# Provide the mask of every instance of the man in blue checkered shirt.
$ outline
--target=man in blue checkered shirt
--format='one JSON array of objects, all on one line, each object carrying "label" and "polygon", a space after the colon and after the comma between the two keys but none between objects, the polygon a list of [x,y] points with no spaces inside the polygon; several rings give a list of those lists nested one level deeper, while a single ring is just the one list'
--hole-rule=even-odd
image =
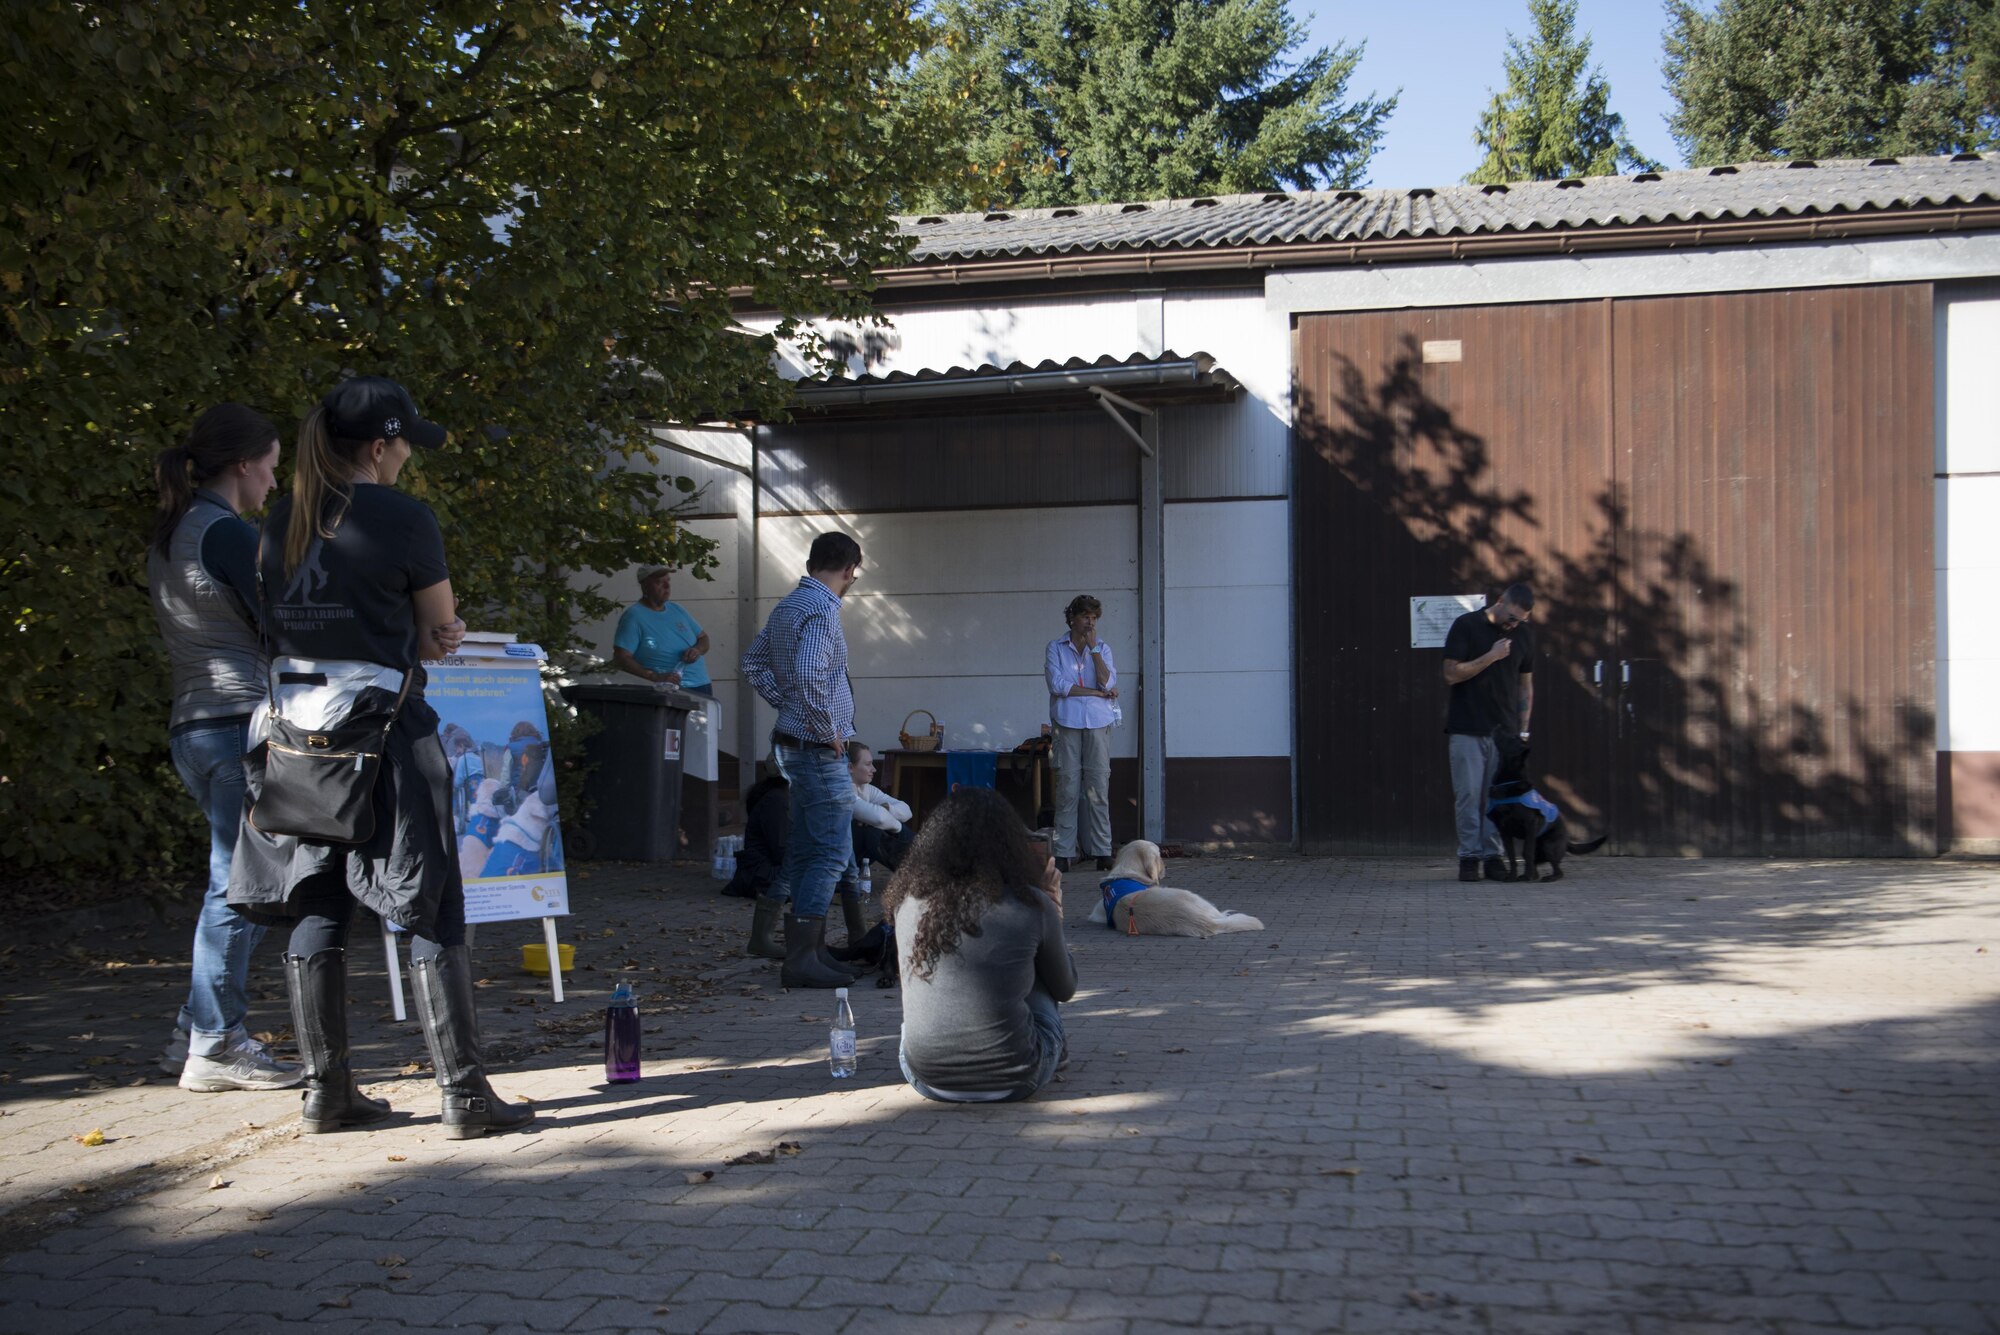
[{"label": "man in blue checkered shirt", "polygon": [[[847,672],[847,648],[840,618],[841,600],[859,576],[862,556],[858,543],[845,533],[819,534],[808,553],[807,571],[796,589],[781,601],[739,662],[744,679],[780,714],[772,736],[774,759],[790,786],[791,825],[781,870],[767,892],[757,899],[748,954],[783,959],[783,986],[829,988],[847,986],[858,974],[830,956],[824,943],[825,915],[852,852],[853,785],[846,763],[847,741],[854,735],[852,691]],[[783,945],[776,934],[782,915]]]}]

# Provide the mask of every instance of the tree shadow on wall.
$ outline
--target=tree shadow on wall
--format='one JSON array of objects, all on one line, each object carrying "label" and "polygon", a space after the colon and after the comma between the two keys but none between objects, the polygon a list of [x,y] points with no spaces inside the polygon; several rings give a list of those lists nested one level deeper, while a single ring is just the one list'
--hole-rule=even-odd
[{"label": "tree shadow on wall", "polygon": [[[1439,851],[1450,837],[1451,797],[1441,727],[1446,696],[1439,650],[1410,648],[1409,599],[1448,592],[1497,594],[1516,579],[1537,590],[1533,771],[1541,788],[1564,808],[1575,839],[1609,832],[1612,851],[1634,854],[1855,856],[1935,853],[1935,716],[1929,699],[1883,700],[1862,665],[1912,651],[1923,628],[1876,617],[1852,627],[1853,637],[1885,637],[1864,656],[1813,626],[1815,637],[1782,635],[1774,623],[1784,570],[1724,568],[1701,533],[1652,529],[1635,518],[1628,484],[1605,474],[1601,451],[1567,442],[1493,441],[1426,390],[1418,341],[1408,337],[1374,374],[1335,353],[1330,400],[1300,387],[1296,511],[1303,685],[1300,695],[1301,831],[1308,850]],[[1781,533],[1774,544],[1778,567],[1807,560]],[[1819,569],[1821,585],[1842,588],[1841,569]],[[1534,453],[1562,449],[1563,467]]]}]

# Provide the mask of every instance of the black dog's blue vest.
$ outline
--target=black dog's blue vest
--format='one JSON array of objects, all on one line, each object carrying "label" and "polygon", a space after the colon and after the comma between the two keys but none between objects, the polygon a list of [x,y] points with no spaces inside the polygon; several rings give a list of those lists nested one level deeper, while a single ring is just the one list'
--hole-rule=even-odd
[{"label": "black dog's blue vest", "polygon": [[1560,817],[1559,809],[1534,789],[1530,788],[1524,792],[1505,797],[1491,798],[1487,812],[1488,818],[1494,818],[1504,806],[1522,805],[1540,813],[1545,818],[1545,826],[1552,826]]}]

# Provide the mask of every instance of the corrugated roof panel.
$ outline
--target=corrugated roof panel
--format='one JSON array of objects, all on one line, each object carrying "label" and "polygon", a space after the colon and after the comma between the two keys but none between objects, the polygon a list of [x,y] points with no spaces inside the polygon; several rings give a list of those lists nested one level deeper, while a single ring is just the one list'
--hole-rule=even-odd
[{"label": "corrugated roof panel", "polygon": [[1256,194],[1148,202],[1141,209],[1119,203],[1017,211],[989,222],[986,214],[954,214],[921,226],[911,217],[901,223],[916,240],[912,263],[1135,250],[1173,250],[1310,242],[1334,242],[1859,213],[1917,207],[2000,203],[2000,154],[1916,158],[1897,161],[1823,160],[1810,167],[1779,162],[1584,179],[1578,184],[1521,181],[1495,193],[1474,185],[1443,186],[1431,191],[1374,190]]}]

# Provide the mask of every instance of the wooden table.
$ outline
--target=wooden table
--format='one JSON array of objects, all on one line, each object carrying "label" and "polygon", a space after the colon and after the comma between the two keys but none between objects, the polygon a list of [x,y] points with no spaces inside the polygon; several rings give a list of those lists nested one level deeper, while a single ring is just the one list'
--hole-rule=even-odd
[{"label": "wooden table", "polygon": [[[889,795],[910,805],[913,812],[911,827],[918,827],[927,808],[945,796],[946,751],[919,752],[893,748],[880,753],[885,769],[883,788]],[[1007,751],[993,752],[996,764],[996,787],[1003,774],[1025,774],[1029,808],[1023,814],[1030,828],[1038,828],[1049,787],[1046,779],[1048,754],[1045,750],[1033,752]],[[939,776],[935,784],[925,781],[931,772]]]}]

